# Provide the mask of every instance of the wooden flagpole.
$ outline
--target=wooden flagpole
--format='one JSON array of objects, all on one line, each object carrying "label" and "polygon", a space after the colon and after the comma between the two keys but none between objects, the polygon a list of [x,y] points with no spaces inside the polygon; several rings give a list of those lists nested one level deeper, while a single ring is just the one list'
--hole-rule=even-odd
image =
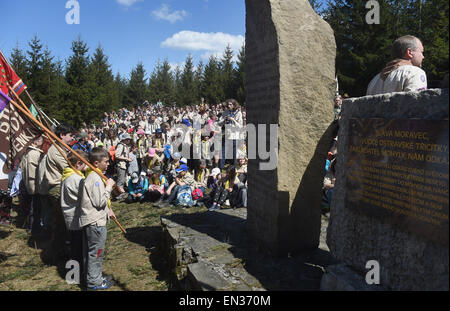
[{"label": "wooden flagpole", "polygon": [[[54,139],[68,150],[72,149],[58,137],[54,133],[48,129],[32,115],[29,111],[18,104],[13,100],[11,100],[11,103],[37,125],[43,129],[46,133],[48,135]],[[100,176],[102,179],[107,180],[107,179],[102,172],[98,172],[94,166],[89,162],[82,157],[74,150],[71,151],[84,163]],[[126,234],[126,230],[121,226],[116,217],[112,217],[114,221],[119,227],[124,234]],[[24,104],[14,91],[10,87],[10,89],[18,100],[24,105]],[[112,211],[111,207],[109,207],[111,210]]]}]

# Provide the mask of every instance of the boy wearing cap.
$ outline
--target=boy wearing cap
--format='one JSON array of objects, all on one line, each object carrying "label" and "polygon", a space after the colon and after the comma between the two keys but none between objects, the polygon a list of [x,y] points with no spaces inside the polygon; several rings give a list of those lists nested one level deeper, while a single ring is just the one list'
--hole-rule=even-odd
[{"label": "boy wearing cap", "polygon": [[87,133],[82,131],[78,136],[77,139],[78,140],[72,147],[72,149],[76,150],[80,150],[85,152],[88,154],[90,153],[92,148],[91,144],[89,144],[88,139],[88,135]]}]

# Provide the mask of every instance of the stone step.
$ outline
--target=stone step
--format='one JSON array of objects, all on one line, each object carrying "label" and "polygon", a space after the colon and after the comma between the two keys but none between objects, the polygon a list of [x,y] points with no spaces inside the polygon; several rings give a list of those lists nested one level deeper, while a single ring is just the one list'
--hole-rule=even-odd
[{"label": "stone step", "polygon": [[287,258],[271,257],[259,251],[248,237],[246,225],[246,209],[223,209],[219,211],[187,214],[176,214],[161,217],[161,222],[164,234],[163,245],[170,267],[178,280],[180,289],[185,290],[211,291],[306,290],[318,290],[320,286],[320,280],[324,270],[323,266],[330,262],[329,253],[325,250],[319,250],[295,257]]}]

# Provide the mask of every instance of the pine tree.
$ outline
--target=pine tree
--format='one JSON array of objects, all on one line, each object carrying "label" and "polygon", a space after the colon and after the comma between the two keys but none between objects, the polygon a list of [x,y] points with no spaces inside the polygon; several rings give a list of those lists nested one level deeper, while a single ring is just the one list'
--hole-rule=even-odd
[{"label": "pine tree", "polygon": [[114,82],[114,87],[117,91],[117,100],[111,108],[111,110],[117,110],[125,106],[124,100],[126,89],[128,84],[126,79],[120,75],[120,72],[118,72],[115,77]]},{"label": "pine tree", "polygon": [[167,105],[169,105],[173,100],[173,93],[174,83],[170,65],[167,59],[165,59],[161,67],[158,75],[159,87],[159,95],[157,100],[160,100]]},{"label": "pine tree", "polygon": [[29,47],[30,49],[27,53],[26,68],[27,66],[27,86],[30,91],[31,95],[37,103],[45,107],[45,104],[41,103],[42,97],[42,88],[43,74],[42,70],[43,64],[43,52],[42,50],[43,46],[37,36],[36,34],[29,43]]},{"label": "pine tree", "polygon": [[232,59],[233,59],[233,52],[230,46],[231,45],[227,45],[221,60],[221,81],[223,89],[224,97],[228,99],[237,97],[234,91],[233,82],[233,67],[234,63]]},{"label": "pine tree", "polygon": [[203,87],[204,79],[204,66],[203,61],[200,60],[197,66],[194,76],[194,86],[198,95],[199,99],[201,97],[204,97]]},{"label": "pine tree", "polygon": [[241,49],[238,56],[237,65],[233,72],[233,81],[234,91],[236,98],[237,101],[242,104],[245,103],[245,64],[246,60],[245,49],[245,44],[244,44]]},{"label": "pine tree", "polygon": [[148,94],[147,82],[146,73],[143,63],[139,62],[136,66],[131,72],[130,79],[126,90],[124,100],[125,98],[125,106],[129,108],[136,107],[140,105],[145,101]]},{"label": "pine tree", "polygon": [[99,44],[91,60],[89,67],[88,88],[94,90],[92,99],[88,108],[88,118],[89,122],[101,120],[104,112],[110,112],[110,107],[115,106],[119,96],[118,91],[114,86],[114,77],[110,68],[111,67],[108,62],[108,58],[105,54],[101,46]]},{"label": "pine tree", "polygon": [[62,105],[63,120],[77,127],[83,122],[90,123],[89,107],[95,91],[93,81],[89,81],[89,57],[87,45],[79,36],[77,40],[72,42],[72,54],[67,61],[66,70],[66,79],[68,86],[64,93],[65,93],[65,99]]},{"label": "pine tree", "polygon": [[181,100],[180,105],[185,106],[194,104],[197,101],[198,95],[195,88],[194,81],[194,70],[193,59],[191,55],[189,54],[186,59],[186,60],[181,77],[181,83],[182,87],[181,92]]},{"label": "pine tree", "polygon": [[27,61],[24,53],[19,47],[18,41],[15,48],[12,51],[11,55],[9,59],[10,63],[12,67],[16,73],[22,80],[26,85],[28,80],[27,73]]},{"label": "pine tree", "polygon": [[174,70],[174,82],[173,97],[172,97],[177,104],[179,105],[182,101],[182,92],[183,88],[182,83],[182,71],[180,66],[178,64]]},{"label": "pine tree", "polygon": [[219,63],[214,55],[211,55],[208,64],[205,66],[203,87],[204,97],[207,103],[212,104],[219,103],[224,100],[223,86],[222,86],[220,77],[221,69]]}]

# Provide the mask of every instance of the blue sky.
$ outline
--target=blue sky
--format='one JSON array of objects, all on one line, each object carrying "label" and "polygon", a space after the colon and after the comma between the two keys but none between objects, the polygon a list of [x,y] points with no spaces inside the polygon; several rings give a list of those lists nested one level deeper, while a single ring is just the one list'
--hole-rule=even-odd
[{"label": "blue sky", "polygon": [[[89,45],[91,55],[100,43],[109,59],[114,75],[118,72],[128,77],[131,70],[138,62],[142,61],[148,74],[153,70],[159,58],[162,62],[166,57],[171,65],[183,65],[188,54],[193,55],[195,65],[201,60],[206,63],[211,53],[221,57],[227,44],[231,46],[236,56],[245,40],[245,0],[39,0],[23,0],[19,2],[8,0],[0,0],[2,11],[2,24],[6,30],[0,38],[0,48],[8,58],[17,43],[22,50],[28,49],[28,43],[36,33],[42,44],[47,45],[55,59],[66,60],[71,54],[71,42],[79,37]],[[78,2],[80,9],[80,24],[66,24],[66,16],[72,9],[70,1]]]},{"label": "blue sky", "polygon": [[55,58],[67,59],[71,54],[71,43],[79,36],[87,43],[91,54],[100,43],[108,57],[114,74],[118,71],[126,76],[138,62],[142,61],[149,75],[158,60],[167,58],[171,64],[182,64],[189,53],[193,54],[195,65],[202,59],[205,63],[211,54],[221,55],[228,42],[237,54],[245,39],[245,0],[77,0],[80,6],[80,24],[66,24],[66,16],[72,7],[66,8],[67,0],[22,0],[18,2],[6,0],[0,0],[3,12],[9,12],[2,15],[2,23],[6,30],[0,38],[0,48],[8,58],[17,43],[22,50],[28,49],[28,42],[36,34],[43,44],[47,45]]}]

